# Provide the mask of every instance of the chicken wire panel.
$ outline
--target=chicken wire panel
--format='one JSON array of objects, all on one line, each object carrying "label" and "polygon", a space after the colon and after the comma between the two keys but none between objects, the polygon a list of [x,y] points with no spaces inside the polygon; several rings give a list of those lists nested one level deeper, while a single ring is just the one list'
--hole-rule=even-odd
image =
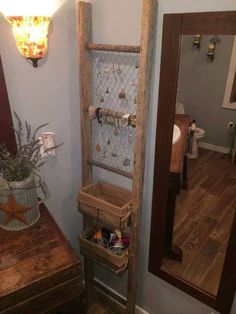
[{"label": "chicken wire panel", "polygon": [[[97,108],[103,108],[126,114],[136,114],[136,106],[139,64],[139,54],[111,52],[105,52],[95,51],[93,54],[93,105]],[[108,118],[100,124],[97,119],[93,120],[92,125],[92,130],[93,160],[100,162],[127,172],[133,172],[134,160],[135,136],[135,129],[131,126],[124,126],[119,119]]]}]

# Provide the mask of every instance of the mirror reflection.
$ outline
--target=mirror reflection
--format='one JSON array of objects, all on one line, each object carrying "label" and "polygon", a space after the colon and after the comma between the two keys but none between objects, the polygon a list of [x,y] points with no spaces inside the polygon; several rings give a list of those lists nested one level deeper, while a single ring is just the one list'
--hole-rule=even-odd
[{"label": "mirror reflection", "polygon": [[168,203],[168,212],[165,242],[165,257],[162,264],[162,269],[213,295],[217,295],[222,270],[236,205],[236,163],[235,159],[236,143],[236,110],[224,108],[223,103],[234,44],[234,36],[218,36],[208,35],[183,36],[181,52],[176,107],[175,124],[181,133],[178,137],[174,127],[170,173]]}]

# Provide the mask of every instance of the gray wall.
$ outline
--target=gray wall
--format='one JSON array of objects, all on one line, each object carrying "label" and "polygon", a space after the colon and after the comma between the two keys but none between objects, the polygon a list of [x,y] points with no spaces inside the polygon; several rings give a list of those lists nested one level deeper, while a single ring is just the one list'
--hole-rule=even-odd
[{"label": "gray wall", "polygon": [[231,55],[234,36],[219,36],[221,43],[216,45],[215,61],[209,62],[206,56],[209,40],[212,36],[202,35],[201,48],[199,51],[192,48],[193,36],[183,36],[181,55],[180,71],[179,76],[179,86],[178,101],[184,103],[186,113],[190,114],[192,119],[196,119],[198,127],[205,129],[206,133],[206,137],[201,140],[205,142],[218,146],[229,147],[232,141],[229,131],[227,127],[229,121],[236,121],[236,111],[228,109],[222,108]]},{"label": "gray wall", "polygon": [[[47,181],[52,193],[52,197],[47,203],[52,213],[70,241],[77,251],[79,251],[76,239],[81,229],[81,216],[77,213],[76,202],[77,189],[81,181],[80,158],[80,135],[77,50],[76,37],[76,25],[75,4],[74,0],[67,0],[65,4],[54,16],[52,30],[50,36],[50,47],[48,56],[43,66],[35,69],[20,56],[17,50],[8,24],[3,17],[0,17],[0,46],[12,110],[16,110],[19,114],[36,125],[49,120],[52,124],[48,129],[56,132],[58,140],[66,143],[57,153],[57,157],[50,162],[43,170],[43,175]],[[210,0],[200,1],[178,0],[160,0],[158,14],[157,33],[151,103],[145,178],[140,260],[139,283],[139,295],[137,300],[138,304],[154,314],[210,314],[212,309],[156,277],[148,272],[148,258],[152,192],[154,157],[154,141],[155,137],[160,60],[163,13],[189,12],[196,11],[234,10],[236,7],[235,0]],[[140,35],[141,0],[94,0],[94,25],[93,30],[95,42],[111,43],[138,44]],[[125,281],[114,276],[107,272],[98,271],[97,275],[103,281],[121,293],[125,293]],[[106,175],[109,179],[128,186],[131,183]],[[236,313],[236,303],[231,313]]]}]

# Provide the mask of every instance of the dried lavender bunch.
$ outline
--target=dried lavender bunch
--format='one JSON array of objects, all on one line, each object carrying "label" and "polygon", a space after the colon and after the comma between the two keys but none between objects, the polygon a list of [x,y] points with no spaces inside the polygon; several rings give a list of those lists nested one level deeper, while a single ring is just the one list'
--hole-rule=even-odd
[{"label": "dried lavender bunch", "polygon": [[[40,149],[41,145],[37,138],[37,134],[40,129],[48,125],[50,123],[43,124],[38,127],[33,131],[30,125],[26,120],[23,125],[18,115],[14,112],[15,117],[17,121],[17,127],[15,130],[17,142],[17,150],[15,154],[11,154],[3,143],[0,146],[0,172],[5,180],[9,182],[16,181],[21,181],[29,177],[31,173],[36,170],[46,162],[41,160]],[[54,149],[62,145],[61,144],[49,149]]]}]

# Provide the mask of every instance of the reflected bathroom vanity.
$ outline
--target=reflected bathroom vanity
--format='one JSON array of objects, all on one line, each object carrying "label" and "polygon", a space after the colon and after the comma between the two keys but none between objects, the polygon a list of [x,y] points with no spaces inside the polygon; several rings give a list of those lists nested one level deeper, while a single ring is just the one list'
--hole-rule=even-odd
[{"label": "reflected bathroom vanity", "polygon": [[181,189],[187,189],[187,157],[186,155],[188,139],[188,133],[190,121],[190,116],[183,114],[176,114],[175,117],[175,125],[179,126],[180,132],[180,136],[177,142],[172,145],[172,149],[170,169],[169,178],[168,193],[167,210],[165,230],[164,256],[170,259],[173,259],[178,261],[182,261],[182,250],[177,246],[173,242],[173,232],[175,212],[176,203],[176,199],[177,195],[181,193]]}]

